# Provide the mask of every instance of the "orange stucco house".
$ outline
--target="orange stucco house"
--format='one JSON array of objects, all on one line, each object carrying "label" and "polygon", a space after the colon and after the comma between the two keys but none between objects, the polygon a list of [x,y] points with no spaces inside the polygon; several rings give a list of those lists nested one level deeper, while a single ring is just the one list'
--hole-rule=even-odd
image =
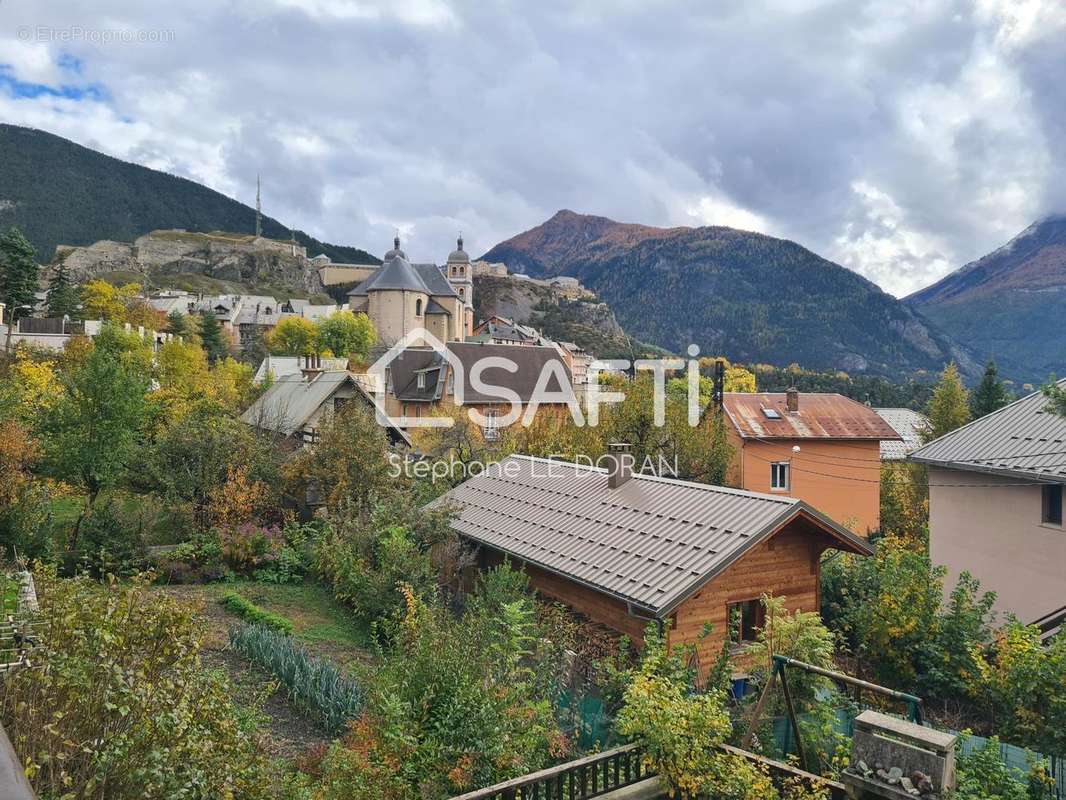
[{"label": "orange stucco house", "polygon": [[800,499],[855,533],[864,536],[880,528],[880,441],[901,438],[872,408],[838,394],[801,393],[793,389],[783,393],[725,393],[723,399],[730,440],[736,450],[731,478],[738,487],[751,491],[783,495]]}]

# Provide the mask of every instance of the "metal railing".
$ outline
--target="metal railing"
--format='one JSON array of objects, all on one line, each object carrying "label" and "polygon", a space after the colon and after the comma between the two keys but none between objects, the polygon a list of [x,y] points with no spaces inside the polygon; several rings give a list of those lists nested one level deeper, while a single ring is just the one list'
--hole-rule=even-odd
[{"label": "metal railing", "polygon": [[643,749],[637,744],[631,744],[599,753],[452,798],[452,800],[587,800],[617,789],[634,784],[654,776],[642,762]]}]

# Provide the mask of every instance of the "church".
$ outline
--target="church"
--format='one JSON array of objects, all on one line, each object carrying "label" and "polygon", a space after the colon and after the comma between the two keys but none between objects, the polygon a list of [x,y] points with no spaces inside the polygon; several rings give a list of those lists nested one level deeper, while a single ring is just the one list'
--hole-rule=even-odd
[{"label": "church", "polygon": [[381,266],[348,293],[349,308],[356,313],[366,313],[375,327],[380,342],[390,344],[400,340],[413,330],[423,328],[441,341],[463,341],[473,334],[473,287],[470,258],[463,248],[463,240],[460,234],[456,249],[449,255],[443,268],[431,263],[410,263],[400,245],[399,235],[395,238],[393,249],[386,253]]}]

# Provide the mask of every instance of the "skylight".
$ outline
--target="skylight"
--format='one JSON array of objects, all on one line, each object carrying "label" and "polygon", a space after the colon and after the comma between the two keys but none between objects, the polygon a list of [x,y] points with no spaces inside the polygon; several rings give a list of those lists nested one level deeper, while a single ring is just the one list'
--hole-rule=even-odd
[{"label": "skylight", "polygon": [[762,407],[762,412],[766,418],[776,420],[782,418],[780,414],[777,410],[770,408]]}]

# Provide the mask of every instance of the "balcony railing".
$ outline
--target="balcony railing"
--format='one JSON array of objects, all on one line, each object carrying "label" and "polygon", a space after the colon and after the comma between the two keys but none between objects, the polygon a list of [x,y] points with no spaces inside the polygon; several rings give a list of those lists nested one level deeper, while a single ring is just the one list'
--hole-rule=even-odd
[{"label": "balcony railing", "polygon": [[452,798],[452,800],[587,800],[617,789],[634,784],[654,776],[642,763],[642,748],[637,744],[630,744],[543,770]]},{"label": "balcony railing", "polygon": [[[648,769],[642,762],[643,750],[640,744],[634,743],[563,764],[451,798],[451,800],[587,800],[655,777],[656,773]],[[842,783],[817,776],[784,763],[765,758],[750,752],[722,744],[721,749],[727,753],[748,759],[766,771],[776,783],[787,779],[798,780],[825,789],[830,800],[846,800],[846,789]]]}]

